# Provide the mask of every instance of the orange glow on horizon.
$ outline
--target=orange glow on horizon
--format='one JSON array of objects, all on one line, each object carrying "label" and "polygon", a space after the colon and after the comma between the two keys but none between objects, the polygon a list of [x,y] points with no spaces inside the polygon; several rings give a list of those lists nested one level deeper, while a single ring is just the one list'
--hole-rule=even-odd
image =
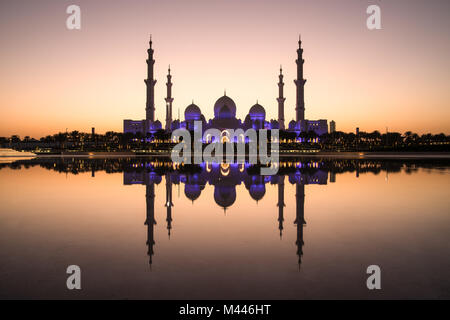
[{"label": "orange glow on horizon", "polygon": [[65,3],[50,0],[25,6],[14,2],[2,6],[0,15],[2,50],[0,62],[0,136],[21,135],[37,138],[50,134],[74,130],[89,132],[93,126],[97,132],[122,131],[123,119],[145,119],[145,86],[148,37],[152,32],[155,52],[155,76],[158,81],[155,90],[156,118],[164,123],[167,66],[171,65],[174,97],[173,118],[184,117],[184,108],[194,100],[208,120],[213,117],[213,105],[225,89],[237,106],[237,117],[243,119],[257,99],[266,110],[267,119],[277,119],[278,67],[283,64],[286,124],[295,117],[295,63],[298,33],[302,34],[305,61],[304,74],[307,81],[305,88],[306,118],[335,120],[339,131],[353,132],[357,126],[362,131],[387,131],[450,134],[450,83],[449,4],[445,1],[430,3],[403,0],[382,3],[383,30],[369,31],[365,26],[365,9],[370,1],[349,1],[342,5],[333,1],[215,1],[135,1],[131,3],[119,1],[107,5],[90,1],[79,1],[82,12],[82,27],[80,31],[70,31],[65,28]]}]

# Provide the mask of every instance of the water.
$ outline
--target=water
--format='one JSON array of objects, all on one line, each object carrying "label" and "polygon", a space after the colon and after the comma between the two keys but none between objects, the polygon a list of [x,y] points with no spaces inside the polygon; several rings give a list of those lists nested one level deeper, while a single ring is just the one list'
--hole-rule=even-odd
[{"label": "water", "polygon": [[[176,166],[166,160],[145,158],[45,159],[0,162],[0,298],[47,298],[240,299],[381,298],[450,298],[450,215],[449,160],[436,160],[293,159],[284,160],[278,176],[262,177],[249,165],[227,165]],[[82,291],[69,291],[66,287],[66,267],[74,264],[80,266],[82,274]],[[374,264],[381,267],[381,290],[369,291],[366,286],[366,267]]]}]

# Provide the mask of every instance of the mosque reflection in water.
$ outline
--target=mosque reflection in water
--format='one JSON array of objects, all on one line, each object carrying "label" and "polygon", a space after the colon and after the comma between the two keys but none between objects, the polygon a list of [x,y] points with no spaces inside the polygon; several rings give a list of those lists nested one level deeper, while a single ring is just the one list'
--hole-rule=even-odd
[{"label": "mosque reflection in water", "polygon": [[41,158],[0,163],[0,169],[7,167],[17,169],[39,166],[46,169],[62,173],[75,175],[89,171],[94,178],[97,171],[102,171],[112,174],[123,173],[123,181],[125,185],[146,185],[146,218],[145,223],[148,229],[147,241],[149,260],[151,265],[157,240],[154,233],[155,221],[155,185],[161,184],[164,176],[165,183],[165,202],[167,231],[170,237],[173,221],[172,210],[174,206],[172,194],[173,185],[184,186],[184,192],[187,198],[194,202],[201,194],[207,184],[214,187],[214,202],[225,211],[235,203],[237,196],[236,187],[243,182],[251,197],[257,202],[266,195],[266,184],[277,185],[278,189],[278,221],[274,220],[278,227],[281,237],[284,229],[285,183],[295,184],[295,198],[296,204],[294,224],[297,230],[296,241],[299,266],[301,262],[304,244],[303,237],[303,229],[306,224],[304,208],[305,198],[305,185],[312,184],[324,185],[336,182],[336,175],[352,171],[357,176],[369,172],[376,174],[384,172],[388,180],[388,174],[403,171],[409,174],[422,169],[445,167],[450,166],[448,160],[425,160],[391,159],[387,160],[375,159],[299,158],[280,159],[278,174],[273,176],[260,176],[260,167],[244,163],[191,165],[175,164],[166,158],[92,158]]},{"label": "mosque reflection in water", "polygon": [[[299,267],[300,266],[303,252],[303,229],[306,224],[304,208],[306,184],[327,184],[328,178],[328,171],[320,169],[320,162],[291,162],[282,164],[292,173],[284,175],[262,176],[254,173],[260,169],[245,163],[220,164],[214,163],[210,164],[204,163],[196,167],[190,168],[189,172],[181,172],[177,170],[177,166],[173,164],[175,170],[165,173],[166,193],[166,198],[165,202],[167,229],[169,237],[172,229],[172,209],[173,205],[172,190],[173,184],[179,185],[183,183],[185,196],[193,202],[199,198],[207,183],[214,187],[214,202],[225,211],[236,202],[236,187],[243,182],[251,197],[256,201],[262,200],[266,192],[266,184],[278,185],[278,227],[281,238],[284,227],[284,216],[285,198],[284,191],[286,176],[288,183],[296,185],[296,214],[294,223],[297,230],[297,238],[296,242]],[[162,176],[155,171],[154,164],[148,163],[140,163],[137,171],[124,171],[124,185],[131,185],[140,184],[146,186],[146,212],[147,240],[149,261],[151,265],[154,253],[155,239],[154,228],[156,224],[155,215],[155,184],[162,183]],[[334,183],[334,174],[330,172],[330,181]],[[149,170],[141,170],[144,166]]]}]

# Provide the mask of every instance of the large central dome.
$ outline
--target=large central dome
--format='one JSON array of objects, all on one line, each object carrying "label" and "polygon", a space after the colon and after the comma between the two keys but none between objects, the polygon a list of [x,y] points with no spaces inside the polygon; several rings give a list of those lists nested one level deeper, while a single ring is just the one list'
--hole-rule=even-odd
[{"label": "large central dome", "polygon": [[223,97],[219,98],[216,102],[214,106],[214,114],[215,118],[221,119],[226,118],[235,118],[236,116],[236,105],[232,99],[225,95]]}]

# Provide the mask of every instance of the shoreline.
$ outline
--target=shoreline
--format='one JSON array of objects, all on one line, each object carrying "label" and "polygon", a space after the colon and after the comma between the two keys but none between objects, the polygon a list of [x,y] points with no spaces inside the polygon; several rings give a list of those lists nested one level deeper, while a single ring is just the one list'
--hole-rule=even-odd
[{"label": "shoreline", "polygon": [[[316,153],[299,153],[279,154],[279,158],[300,158],[326,158],[359,159],[450,159],[450,152],[318,152]],[[30,159],[43,158],[106,158],[116,158],[127,157],[140,158],[153,157],[170,158],[170,153],[145,153],[123,152],[77,152],[73,153],[51,154],[37,154],[33,156],[26,157]],[[8,156],[4,157],[0,156],[2,158],[14,159],[14,156]],[[24,158],[22,155],[20,158]]]}]

